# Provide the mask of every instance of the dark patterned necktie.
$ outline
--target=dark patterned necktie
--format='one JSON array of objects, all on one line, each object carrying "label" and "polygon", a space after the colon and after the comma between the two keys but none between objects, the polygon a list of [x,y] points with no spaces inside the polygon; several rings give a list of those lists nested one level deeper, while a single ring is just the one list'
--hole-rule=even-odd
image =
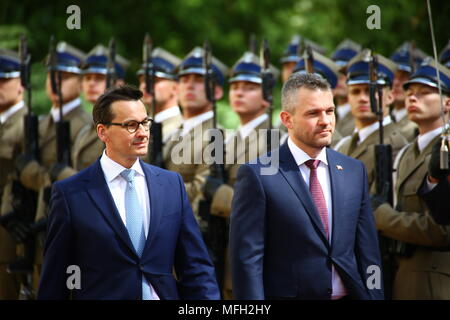
[{"label": "dark patterned necktie", "polygon": [[306,165],[310,170],[309,189],[313,200],[315,204],[325,230],[327,237],[329,237],[328,212],[324,195],[319,181],[317,175],[317,168],[321,161],[312,159],[305,162]]}]

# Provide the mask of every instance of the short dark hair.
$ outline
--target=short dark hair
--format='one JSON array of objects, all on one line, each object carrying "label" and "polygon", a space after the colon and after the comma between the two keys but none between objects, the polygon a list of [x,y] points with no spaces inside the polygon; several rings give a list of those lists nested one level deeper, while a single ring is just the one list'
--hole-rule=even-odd
[{"label": "short dark hair", "polygon": [[282,102],[282,109],[290,112],[295,114],[295,102],[297,98],[296,94],[300,88],[304,87],[311,90],[330,90],[330,85],[327,80],[320,75],[315,73],[304,73],[296,72],[291,75],[283,86],[282,91],[281,104]]},{"label": "short dark hair", "polygon": [[97,100],[94,105],[92,113],[93,115],[93,120],[95,125],[102,124],[106,124],[112,121],[114,115],[111,109],[112,102],[121,101],[136,101],[141,99],[143,95],[141,91],[135,87],[131,85],[124,85],[117,87],[113,87],[104,92]]}]

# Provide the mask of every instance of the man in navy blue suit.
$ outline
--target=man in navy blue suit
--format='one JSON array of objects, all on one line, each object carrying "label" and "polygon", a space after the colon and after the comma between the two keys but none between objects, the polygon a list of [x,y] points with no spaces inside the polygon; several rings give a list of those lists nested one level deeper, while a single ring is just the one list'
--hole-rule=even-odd
[{"label": "man in navy blue suit", "polygon": [[[377,234],[369,202],[367,175],[363,163],[329,149],[335,124],[333,96],[327,81],[317,74],[297,73],[290,77],[283,87],[281,120],[288,130],[289,137],[286,143],[255,163],[240,166],[232,207],[230,231],[230,249],[234,292],[237,299],[383,299],[383,294]],[[262,170],[275,165],[272,160],[277,158],[273,153],[279,153],[278,170]]]},{"label": "man in navy blue suit", "polygon": [[[138,159],[147,153],[151,121],[141,100],[143,94],[134,87],[124,86],[107,91],[94,104],[93,117],[99,138],[105,143],[106,148],[99,160],[78,174],[54,184],[52,192],[44,260],[38,295],[38,299],[141,299],[146,300],[169,299],[219,299],[220,295],[215,278],[215,273],[190,206],[182,180],[179,174],[146,164]],[[73,270],[79,270],[79,284],[72,278],[67,280]]]}]

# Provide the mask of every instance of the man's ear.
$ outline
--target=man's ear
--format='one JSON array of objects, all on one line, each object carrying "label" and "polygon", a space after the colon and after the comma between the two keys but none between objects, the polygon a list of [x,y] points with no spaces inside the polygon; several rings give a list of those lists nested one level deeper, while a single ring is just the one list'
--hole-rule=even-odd
[{"label": "man's ear", "polygon": [[106,126],[103,124],[98,124],[96,128],[97,130],[97,134],[100,140],[105,143],[108,139],[107,130]]},{"label": "man's ear", "polygon": [[216,86],[215,89],[215,98],[216,100],[220,100],[223,96],[223,88],[220,86]]},{"label": "man's ear", "polygon": [[282,110],[280,114],[280,118],[285,127],[289,129],[292,129],[293,127],[292,116],[294,116],[287,111],[286,110]]}]

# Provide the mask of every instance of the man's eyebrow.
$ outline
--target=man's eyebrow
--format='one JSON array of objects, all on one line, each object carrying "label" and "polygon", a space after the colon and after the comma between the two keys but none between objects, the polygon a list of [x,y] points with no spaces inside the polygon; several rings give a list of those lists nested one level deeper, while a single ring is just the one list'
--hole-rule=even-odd
[{"label": "man's eyebrow", "polygon": [[127,118],[122,121],[123,122],[135,121],[140,122],[146,120],[147,120],[151,117],[147,116],[140,121],[134,118]]},{"label": "man's eyebrow", "polygon": [[306,113],[310,113],[319,111],[326,110],[331,109],[329,108],[335,109],[335,106],[334,105],[330,105],[330,106],[324,108],[320,107],[314,107],[310,109],[306,110]]}]

